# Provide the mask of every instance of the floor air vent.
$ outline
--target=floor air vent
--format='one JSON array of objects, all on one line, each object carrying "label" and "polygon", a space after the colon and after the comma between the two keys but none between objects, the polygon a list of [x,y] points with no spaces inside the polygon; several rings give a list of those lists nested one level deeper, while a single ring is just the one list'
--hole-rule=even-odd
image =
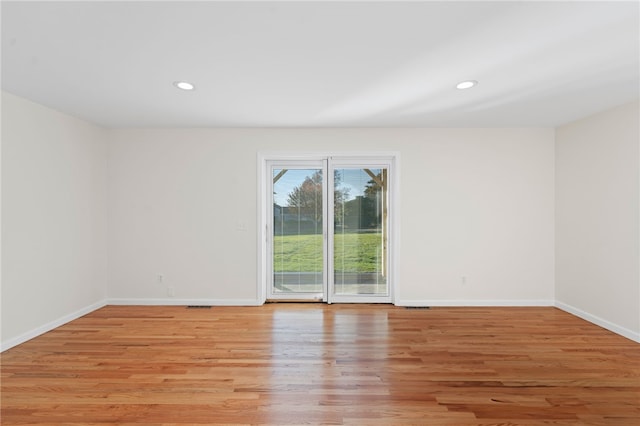
[{"label": "floor air vent", "polygon": [[430,309],[430,307],[428,306],[407,306],[406,309]]},{"label": "floor air vent", "polygon": [[187,309],[210,309],[213,307],[209,305],[189,305],[188,304]]}]

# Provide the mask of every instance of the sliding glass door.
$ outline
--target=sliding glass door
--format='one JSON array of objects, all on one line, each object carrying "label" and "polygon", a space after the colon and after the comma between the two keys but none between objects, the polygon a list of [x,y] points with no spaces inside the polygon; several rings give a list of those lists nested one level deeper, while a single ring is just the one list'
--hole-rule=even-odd
[{"label": "sliding glass door", "polygon": [[391,162],[387,160],[326,158],[321,160],[275,160],[267,162],[267,199],[269,212],[267,241],[268,259],[267,267],[269,278],[267,298],[277,300],[320,300],[328,302],[391,302],[389,241],[390,207],[389,181]]}]

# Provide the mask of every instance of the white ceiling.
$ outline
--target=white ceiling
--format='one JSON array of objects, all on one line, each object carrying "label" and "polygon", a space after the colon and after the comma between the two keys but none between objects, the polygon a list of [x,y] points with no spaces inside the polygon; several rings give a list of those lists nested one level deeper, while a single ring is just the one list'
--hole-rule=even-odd
[{"label": "white ceiling", "polygon": [[[2,89],[106,127],[467,127],[556,126],[639,98],[640,89],[640,2],[566,2],[454,2],[201,2],[2,2]],[[196,91],[182,92],[171,84],[178,79],[195,83]],[[464,91],[454,89],[457,82],[468,79],[480,81],[477,87]]]}]

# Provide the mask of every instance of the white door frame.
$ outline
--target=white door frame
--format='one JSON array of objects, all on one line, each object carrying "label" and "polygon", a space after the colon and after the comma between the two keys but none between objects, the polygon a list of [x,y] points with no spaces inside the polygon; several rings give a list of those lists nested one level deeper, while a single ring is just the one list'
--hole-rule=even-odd
[{"label": "white door frame", "polygon": [[[258,250],[257,281],[257,303],[262,304],[266,301],[269,294],[268,286],[271,282],[268,275],[271,273],[269,239],[272,230],[270,220],[272,213],[269,208],[272,197],[269,193],[272,181],[268,179],[270,163],[280,161],[321,161],[330,159],[341,165],[351,162],[355,165],[367,162],[371,164],[383,164],[389,168],[389,202],[388,269],[388,281],[389,295],[385,297],[379,296],[369,296],[364,300],[358,296],[348,297],[331,297],[332,289],[325,287],[325,302],[348,303],[354,302],[379,303],[395,303],[400,283],[397,264],[399,258],[400,204],[399,166],[400,158],[399,152],[286,152],[258,152],[257,161],[258,177],[257,205],[258,219],[257,246]],[[331,173],[327,173],[329,183],[333,184]],[[330,208],[327,220],[334,218]],[[326,229],[333,233],[333,226],[326,226]],[[325,235],[325,245],[329,236]],[[326,286],[330,286],[331,276]]]}]

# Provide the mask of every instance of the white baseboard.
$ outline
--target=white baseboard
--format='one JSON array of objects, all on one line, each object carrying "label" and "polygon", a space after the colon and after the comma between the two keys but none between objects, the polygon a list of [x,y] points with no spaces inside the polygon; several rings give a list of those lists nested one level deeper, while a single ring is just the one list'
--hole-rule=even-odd
[{"label": "white baseboard", "polygon": [[2,352],[52,330],[74,320],[103,307],[107,305],[107,301],[103,300],[83,308],[29,331],[18,336],[7,340],[0,343],[0,352]]},{"label": "white baseboard", "polygon": [[434,299],[430,300],[400,300],[395,302],[395,306],[426,307],[430,306],[437,307],[509,307],[529,307],[554,306],[554,300],[539,299],[529,300],[530,299],[520,300],[501,299],[497,300],[462,300],[454,299],[450,300],[446,299]]},{"label": "white baseboard", "polygon": [[256,299],[187,299],[165,298],[115,298],[106,300],[108,305],[124,305],[167,306],[187,306],[191,305],[214,306],[258,306],[264,304]]},{"label": "white baseboard", "polygon": [[555,301],[555,307],[590,322],[606,329],[636,342],[640,343],[640,333],[631,330],[591,314],[580,309],[559,301]]}]

